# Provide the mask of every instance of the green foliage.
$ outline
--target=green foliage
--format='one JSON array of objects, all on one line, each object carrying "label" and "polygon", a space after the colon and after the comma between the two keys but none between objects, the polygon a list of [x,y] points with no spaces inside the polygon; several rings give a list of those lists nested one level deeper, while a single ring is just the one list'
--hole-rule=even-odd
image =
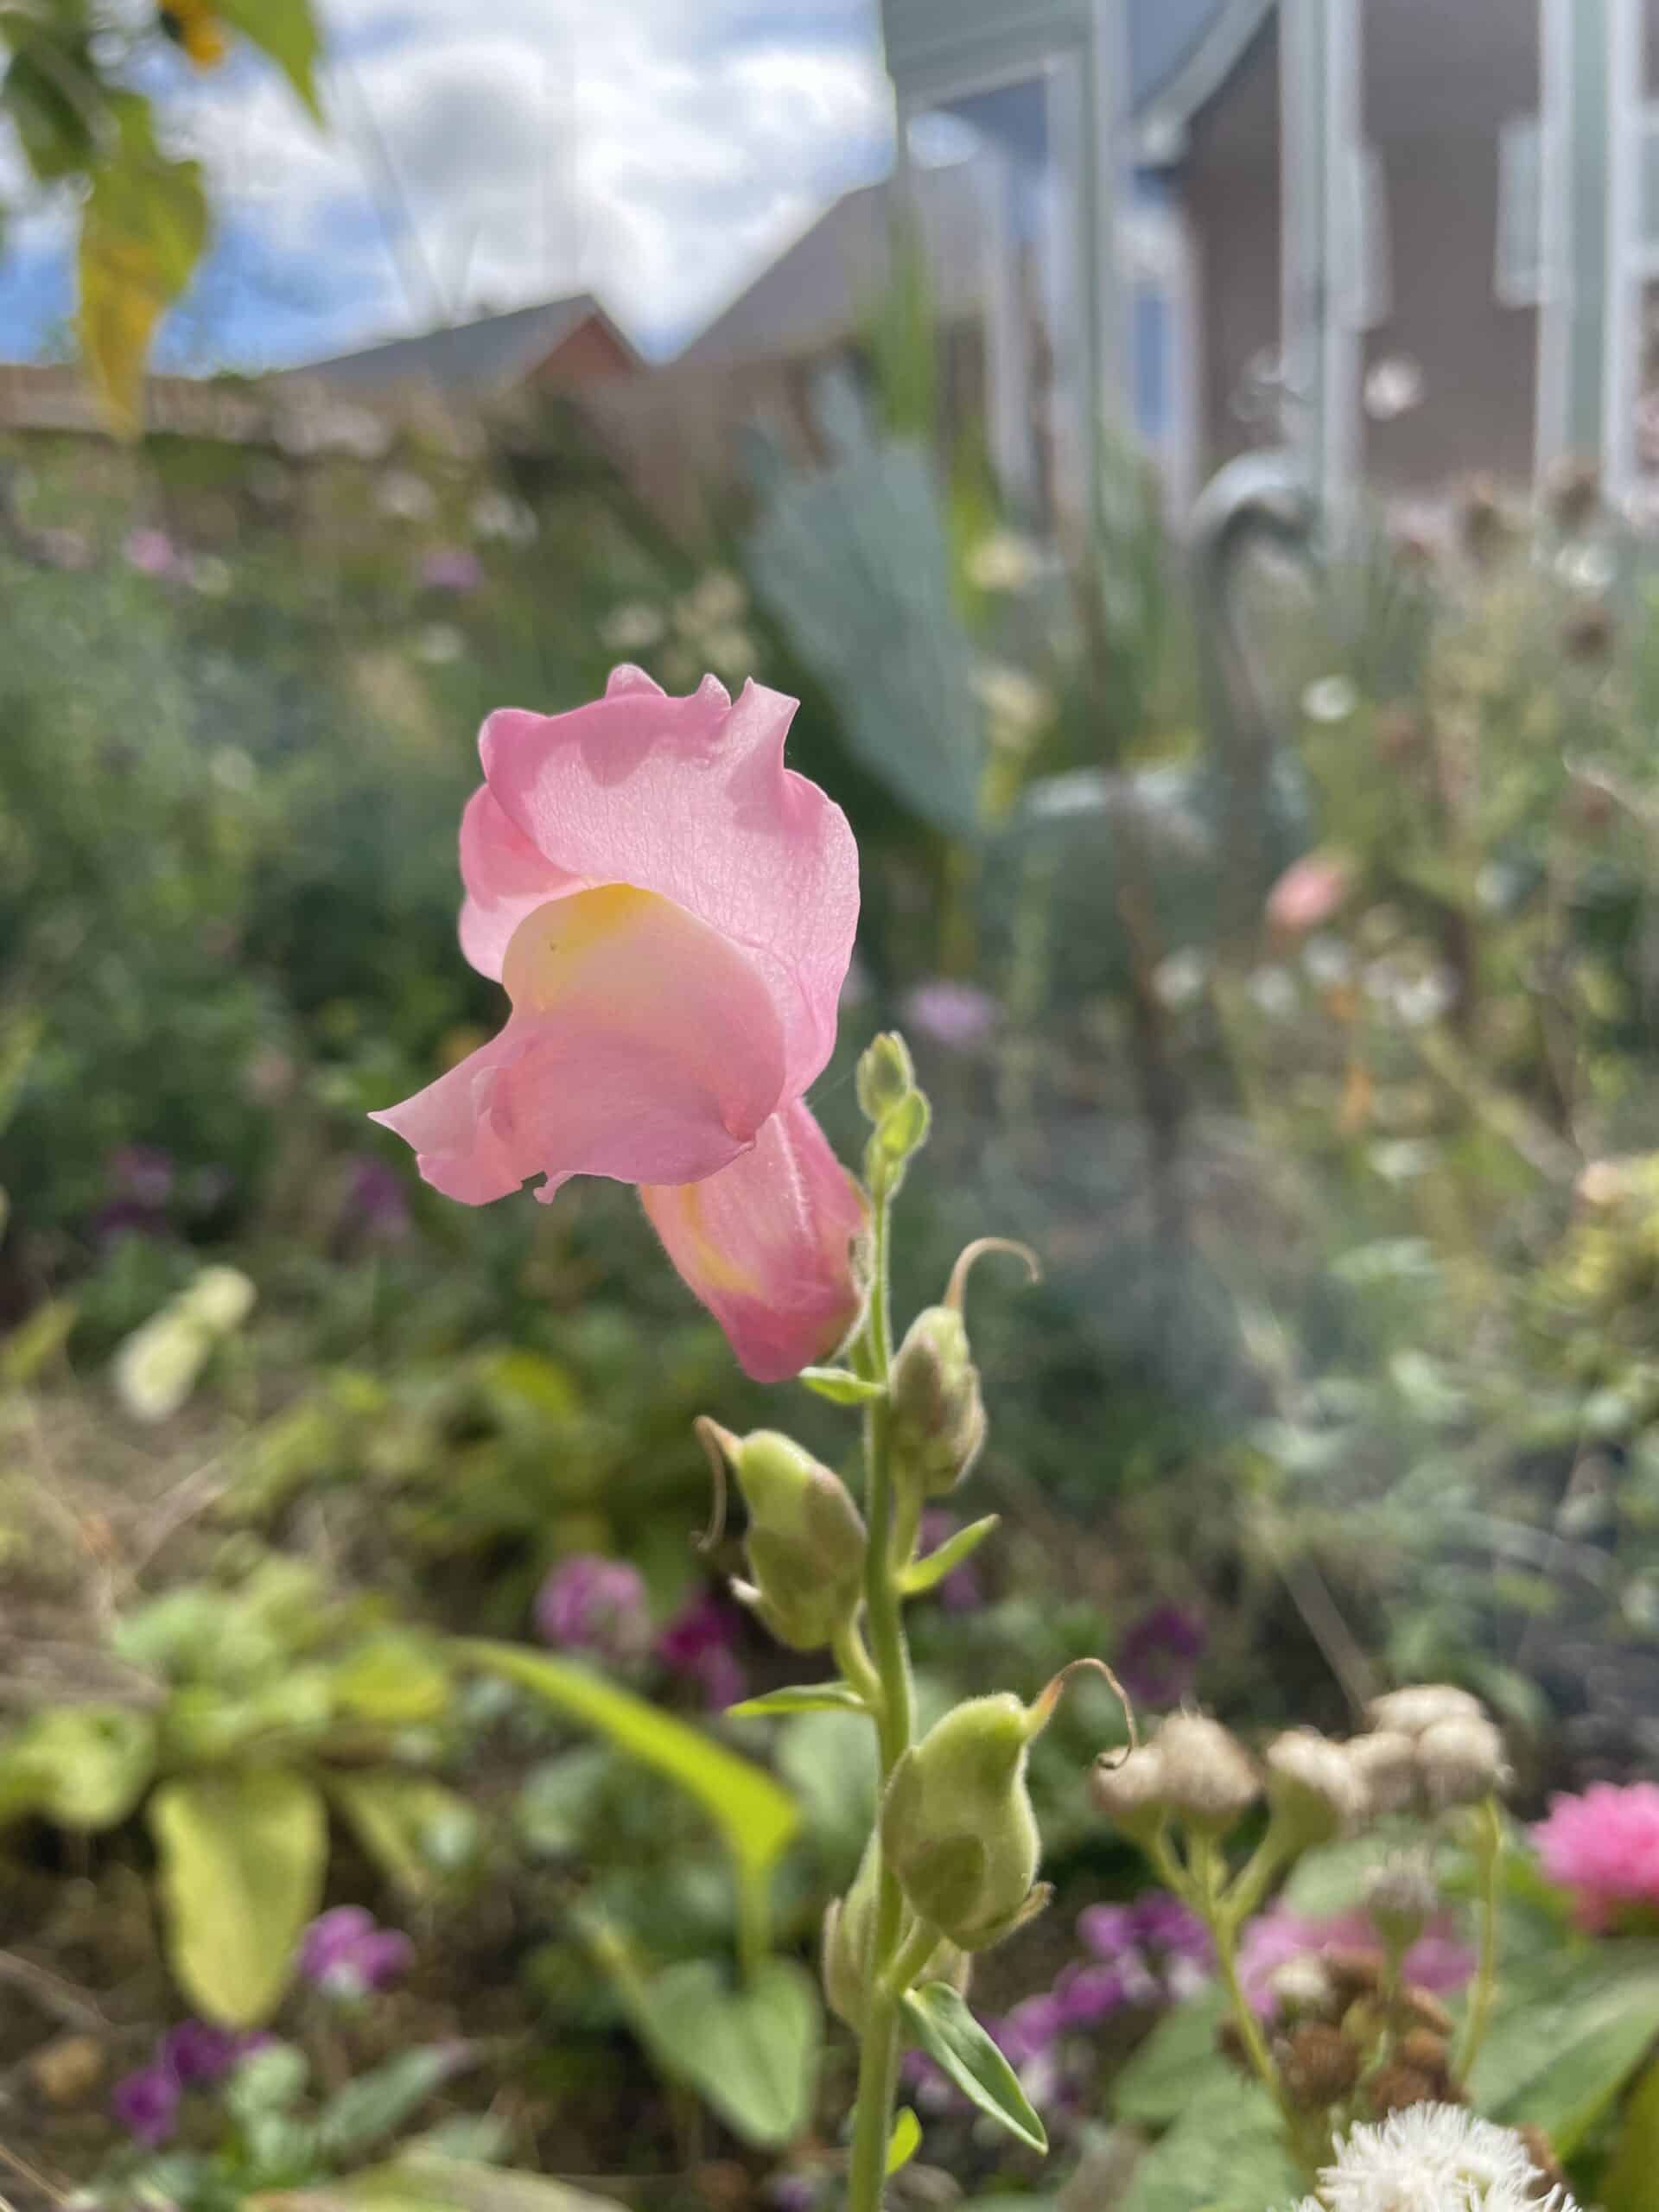
[{"label": "green foliage", "polygon": [[1649,2051],[1659,2031],[1659,1948],[1634,1942],[1608,1947],[1581,1947],[1516,1966],[1503,1977],[1499,2006],[1471,2083],[1480,2109],[1499,2120],[1541,2126],[1562,2157],[1570,2158]]},{"label": "green foliage", "polygon": [[646,1980],[626,1974],[621,1984],[631,2018],[663,2070],[697,2091],[741,2138],[759,2146],[783,2145],[804,2133],[813,2111],[823,2031],[823,2008],[815,1979],[794,1961],[772,1957],[733,1987],[712,1961],[687,1961]]},{"label": "green foliage", "polygon": [[156,1847],[175,1974],[192,2001],[207,2018],[228,2027],[247,2027],[268,2018],[286,1989],[301,1935],[320,1904],[326,1860],[326,1817],[320,1793],[300,1776],[279,1768],[251,1768],[164,1783],[150,1800],[149,1820]]},{"label": "green foliage", "polygon": [[908,1993],[904,2004],[904,2018],[911,2037],[974,2106],[1019,2140],[1041,2153],[1047,2150],[1047,2132],[1020,2088],[1017,2076],[993,2040],[970,2012],[959,1993],[946,1982],[932,1981]]},{"label": "green foliage", "polygon": [[200,164],[165,156],[156,143],[148,104],[124,93],[110,99],[115,150],[98,164],[83,207],[78,257],[79,340],[88,372],[116,429],[135,437],[142,429],[142,377],[153,333],[167,309],[185,288],[207,242],[208,212]]},{"label": "green foliage", "polygon": [[1124,2212],[1262,2212],[1261,2208],[1294,2202],[1303,2179],[1282,2147],[1278,2114],[1259,2086],[1234,2075],[1211,2095],[1188,2104],[1173,2126],[1137,2164],[1122,2202]]}]

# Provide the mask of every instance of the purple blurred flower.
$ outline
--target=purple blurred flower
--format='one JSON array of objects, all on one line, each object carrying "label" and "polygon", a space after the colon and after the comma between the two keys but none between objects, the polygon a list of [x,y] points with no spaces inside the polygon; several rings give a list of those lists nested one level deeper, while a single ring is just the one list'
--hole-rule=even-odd
[{"label": "purple blurred flower", "polygon": [[1011,2065],[1018,2069],[1048,2050],[1066,2026],[1062,2005],[1052,1991],[1036,1994],[1019,2003],[989,2028],[994,2038]]},{"label": "purple blurred flower", "polygon": [[[1294,1960],[1332,1949],[1373,1952],[1382,1959],[1386,1947],[1368,1916],[1357,1910],[1323,1917],[1309,1916],[1277,1905],[1246,1923],[1239,1946],[1239,1976],[1251,2008],[1263,2018],[1271,2018],[1278,2006],[1273,1982],[1280,1968]],[[1473,1951],[1459,1941],[1450,1917],[1441,1916],[1406,1954],[1402,1964],[1403,1980],[1440,1995],[1449,1994],[1465,1986],[1477,1963]]]},{"label": "purple blurred flower", "polygon": [[[977,1609],[983,1602],[983,1591],[971,1562],[965,1562],[945,1575],[936,1587],[935,1596],[946,1611],[959,1611]],[[961,1524],[950,1513],[937,1509],[924,1513],[921,1526],[921,1543],[924,1552],[930,1553],[939,1548],[957,1533]]]},{"label": "purple blurred flower", "polygon": [[1066,1967],[1057,1979],[1052,1995],[1064,2030],[1090,2029],[1138,1999],[1128,1979],[1116,1967],[1101,1965]]},{"label": "purple blurred flower", "polygon": [[651,1625],[646,1586],[639,1572],[627,1561],[583,1553],[559,1561],[545,1577],[534,1605],[536,1630],[544,1642],[557,1649],[587,1650],[619,1667],[638,1661],[649,1647]]},{"label": "purple blurred flower", "polygon": [[302,1938],[298,1960],[299,1974],[320,1989],[334,1995],[354,1998],[386,1988],[406,1973],[415,1955],[413,1945],[402,1931],[381,1927],[365,1908],[346,1905],[324,1913],[311,1923]]},{"label": "purple blurred flower", "polygon": [[1154,1607],[1133,1623],[1122,1637],[1115,1658],[1117,1670],[1131,1696],[1139,1703],[1166,1710],[1179,1705],[1195,1687],[1198,1665],[1207,1644],[1207,1628],[1199,1615],[1180,1606],[1166,1604]]},{"label": "purple blurred flower", "polygon": [[1185,1999],[1214,1969],[1209,1935],[1198,1917],[1167,1892],[1152,1890],[1129,1904],[1094,1906],[1080,1914],[1076,1926],[1079,1939],[1121,1985],[1121,2003],[1157,2003]]},{"label": "purple blurred flower", "polygon": [[408,1236],[412,1224],[404,1180],[387,1162],[371,1154],[355,1154],[350,1164],[341,1208],[343,1224],[372,1241],[398,1242]]},{"label": "purple blurred flower", "polygon": [[464,546],[447,545],[430,550],[423,559],[420,570],[421,587],[429,591],[467,594],[476,590],[483,580],[484,570],[477,555]]},{"label": "purple blurred flower", "polygon": [[124,543],[124,558],[137,573],[162,580],[181,575],[187,565],[183,556],[166,531],[156,527],[140,526],[130,531]]},{"label": "purple blurred flower", "polygon": [[918,985],[906,994],[901,1002],[905,1021],[940,1044],[952,1049],[963,1049],[984,1040],[995,1028],[999,1016],[998,1002],[987,992],[971,984],[940,977]]},{"label": "purple blurred flower", "polygon": [[235,2034],[198,2020],[187,2020],[167,2032],[159,2042],[153,2063],[165,2069],[181,2087],[208,2086],[225,2079],[248,2050],[263,2039]]},{"label": "purple blurred flower", "polygon": [[152,2150],[167,2142],[175,2132],[181,2096],[180,2084],[165,2065],[156,2061],[118,2082],[111,2095],[111,2113],[116,2121],[136,2141]]},{"label": "purple blurred flower", "polygon": [[1162,1889],[1145,1891],[1130,1908],[1139,1942],[1166,1956],[1186,1959],[1209,1971],[1214,1965],[1214,1952],[1210,1933],[1198,1916],[1178,1898]]},{"label": "purple blurred flower", "polygon": [[709,1592],[694,1598],[659,1635],[654,1649],[660,1662],[670,1671],[697,1684],[709,1707],[717,1710],[740,1700],[746,1691],[746,1678],[736,1655],[741,1624],[734,1609]]}]

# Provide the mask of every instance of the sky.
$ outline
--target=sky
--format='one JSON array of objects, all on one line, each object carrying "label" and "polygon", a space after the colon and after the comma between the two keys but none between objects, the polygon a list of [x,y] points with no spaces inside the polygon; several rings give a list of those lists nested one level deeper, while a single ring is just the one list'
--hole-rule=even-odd
[{"label": "sky", "polygon": [[[887,168],[893,124],[872,0],[318,0],[331,54],[323,85],[329,128],[319,133],[276,73],[247,52],[207,75],[165,53],[150,75],[175,138],[207,162],[221,206],[219,240],[197,283],[163,333],[158,361],[191,368],[282,366],[367,341],[583,289],[594,289],[642,349],[665,355],[696,333],[823,204]],[[65,210],[40,207],[14,221],[0,269],[0,358],[22,359],[54,346],[71,312]],[[16,201],[16,152],[0,135],[0,200]]]}]

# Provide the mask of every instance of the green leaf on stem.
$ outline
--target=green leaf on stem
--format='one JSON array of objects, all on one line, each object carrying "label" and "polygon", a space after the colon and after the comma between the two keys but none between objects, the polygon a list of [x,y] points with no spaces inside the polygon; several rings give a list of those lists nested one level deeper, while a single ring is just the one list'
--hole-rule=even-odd
[{"label": "green leaf on stem", "polygon": [[999,1525],[999,1516],[990,1514],[960,1530],[938,1548],[908,1567],[899,1579],[901,1592],[907,1597],[920,1595],[931,1589],[962,1564]]},{"label": "green leaf on stem", "polygon": [[922,2128],[915,2113],[910,2107],[903,2107],[896,2113],[889,2142],[885,2171],[888,2177],[897,2173],[912,2158],[922,2142]]},{"label": "green leaf on stem", "polygon": [[421,1898],[430,1895],[446,1873],[468,1862],[477,1852],[479,1817],[468,1802],[429,1777],[383,1770],[329,1774],[325,1782],[332,1802],[378,1870],[404,1894]]},{"label": "green leaf on stem", "polygon": [[1237,2080],[1236,2069],[1217,2047],[1217,2034],[1228,2009],[1224,1993],[1217,1987],[1173,2007],[1132,2056],[1113,2082],[1113,2113],[1122,2121],[1159,2127],[1172,2124],[1190,2107],[1201,2106],[1211,2092],[1229,2089]]},{"label": "green leaf on stem", "polygon": [[334,2158],[355,2158],[400,2132],[434,2092],[457,2072],[457,2047],[452,2044],[423,2046],[399,2052],[374,2069],[351,2080],[326,2103],[318,2121],[319,2147]]},{"label": "green leaf on stem", "polygon": [[607,1739],[618,1749],[654,1768],[699,1801],[721,1830],[730,1849],[756,1918],[764,1911],[766,1888],[772,1868],[799,1828],[800,1815],[796,1801],[769,1773],[708,1735],[575,1663],[502,1643],[472,1640],[455,1646],[456,1657],[506,1679]]},{"label": "green leaf on stem", "polygon": [[1027,2100],[1010,2064],[956,1990],[948,1983],[935,1980],[907,1993],[903,2001],[904,2013],[914,2041],[974,2105],[1030,2147],[1045,2153],[1049,2146],[1043,2123]]},{"label": "green leaf on stem", "polygon": [[847,1370],[810,1366],[801,1372],[798,1379],[817,1395],[830,1402],[844,1406],[856,1406],[882,1398],[887,1395],[886,1385],[862,1378]]},{"label": "green leaf on stem", "polygon": [[1262,2208],[1295,2201],[1305,2184],[1282,2145],[1281,2117],[1259,2084],[1234,2075],[1186,2107],[1175,2122],[1137,2164],[1119,2212],[1262,2212]]},{"label": "green leaf on stem", "polygon": [[326,1818],[321,1797],[308,1780],[281,1769],[247,1769],[179,1779],[157,1789],[149,1804],[149,1821],[159,1856],[171,1963],[180,1984],[196,2008],[216,2024],[233,2028],[253,2027],[273,2011],[287,1986],[301,1934],[320,1903],[327,1849]]},{"label": "green leaf on stem", "polygon": [[862,1713],[868,1709],[864,1700],[852,1686],[839,1679],[823,1682],[782,1688],[727,1708],[727,1718],[745,1719],[825,1711],[849,1711]]}]

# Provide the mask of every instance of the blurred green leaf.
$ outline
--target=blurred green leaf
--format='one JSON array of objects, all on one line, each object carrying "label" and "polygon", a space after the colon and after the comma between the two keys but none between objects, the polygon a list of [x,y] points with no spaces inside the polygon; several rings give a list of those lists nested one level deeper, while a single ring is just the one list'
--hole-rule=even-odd
[{"label": "blurred green leaf", "polygon": [[302,1931],[318,1909],[326,1862],[327,1831],[323,1804],[318,1791],[300,1776],[277,1769],[251,1769],[170,1782],[151,1797],[149,1817],[159,1858],[171,1961],[180,1985],[196,2008],[218,2024],[239,2029],[256,2024],[273,2011],[287,1986]]},{"label": "blurred green leaf", "polygon": [[1171,2128],[1137,2164],[1119,2212],[1255,2212],[1299,2201],[1304,2181],[1282,2146],[1280,2118],[1262,2088],[1234,2075],[1190,2101]]},{"label": "blurred green leaf", "polygon": [[[0,1389],[25,1388],[64,1348],[73,1328],[79,1309],[67,1298],[46,1300],[27,1319],[0,1340]],[[0,1233],[4,1230],[4,1209],[0,1205]]]},{"label": "blurred green leaf", "polygon": [[50,1710],[35,1717],[0,1748],[0,1820],[35,1813],[70,1829],[94,1832],[116,1826],[131,1813],[153,1775],[156,1751],[156,1724],[149,1713],[118,1706],[86,1705]]},{"label": "blurred green leaf", "polygon": [[208,240],[209,216],[200,163],[166,157],[156,144],[149,105],[137,95],[123,92],[110,101],[118,127],[114,147],[93,170],[92,188],[83,206],[79,250],[79,332],[87,372],[113,428],[130,438],[141,433],[143,372],[154,332],[163,314],[187,286]]},{"label": "blurred green leaf", "polygon": [[1498,2004],[1470,2084],[1479,2109],[1500,2121],[1541,2126],[1561,2157],[1569,2158],[1659,2037],[1659,1944],[1631,1942],[1603,1948],[1579,1948],[1526,1961],[1500,1978]]},{"label": "blurred green leaf", "polygon": [[823,2037],[823,2009],[816,1981],[797,1961],[775,1958],[768,1960],[736,1987],[729,1986],[719,1967],[708,1961],[690,1961],[668,1968],[649,1980],[630,1974],[619,1978],[624,2000],[637,2028],[663,2069],[697,2090],[743,2139],[759,2147],[783,2146],[804,2131],[811,2118]]},{"label": "blurred green leaf", "polygon": [[1046,2132],[1005,2056],[952,1986],[935,1980],[906,1993],[903,2013],[912,2037],[972,2103],[1017,2139],[1041,2153],[1047,2151]]},{"label": "blurred green leaf", "polygon": [[1659,2176],[1659,2064],[1650,2063],[1629,2098],[1621,2117],[1612,2155],[1596,2193],[1603,2212],[1649,2212],[1653,2202],[1656,2176]]},{"label": "blurred green leaf", "polygon": [[332,2158],[354,2158],[397,2133],[434,2091],[459,2070],[455,2046],[425,2046],[399,2052],[369,2072],[358,2075],[334,2094],[324,2107],[318,2125],[320,2146]]},{"label": "blurred green leaf", "polygon": [[218,14],[278,65],[315,121],[323,121],[316,86],[316,70],[322,51],[321,34],[309,0],[214,0]]},{"label": "blurred green leaf", "polygon": [[863,1379],[845,1370],[810,1367],[803,1370],[797,1379],[813,1393],[829,1402],[843,1406],[858,1406],[886,1396],[886,1385]]},{"label": "blurred green leaf", "polygon": [[328,1772],[324,1783],[330,1799],[379,1871],[408,1897],[429,1896],[444,1874],[473,1859],[479,1845],[479,1820],[475,1810],[464,1798],[428,1777],[383,1771]]},{"label": "blurred green leaf", "polygon": [[333,1671],[333,1691],[340,1710],[369,1723],[391,1728],[416,1725],[439,1718],[448,1707],[451,1694],[450,1675],[431,1641],[407,1632],[388,1630],[362,1641]]},{"label": "blurred green leaf", "polygon": [[988,1515],[961,1529],[934,1551],[914,1562],[901,1576],[901,1588],[906,1596],[922,1595],[934,1587],[972,1554],[999,1525],[999,1516]]},{"label": "blurred green leaf", "polygon": [[84,35],[73,25],[37,24],[10,16],[0,29],[16,45],[0,83],[0,111],[10,118],[32,175],[41,184],[53,184],[86,171],[94,160],[103,94],[87,57]]},{"label": "blurred green leaf", "polygon": [[1176,2006],[1159,2022],[1113,2081],[1113,2111],[1119,2120],[1160,2126],[1173,2122],[1191,2105],[1200,2104],[1213,2091],[1236,2080],[1236,2070],[1217,2048],[1217,2034],[1228,2007],[1224,1992],[1209,1991]]},{"label": "blurred green leaf", "polygon": [[922,2130],[915,2111],[906,2106],[897,2112],[890,2138],[885,2171],[890,2177],[899,2171],[912,2158],[922,2142]]},{"label": "blurred green leaf", "polygon": [[645,1700],[573,1663],[506,1644],[466,1641],[455,1647],[459,1659],[506,1678],[575,1720],[602,1733],[619,1749],[655,1768],[696,1797],[721,1827],[746,1885],[755,1898],[763,1899],[770,1872],[799,1827],[799,1811],[791,1796],[764,1770]]},{"label": "blurred green leaf", "polygon": [[616,2201],[576,2190],[560,2182],[423,2152],[410,2152],[382,2167],[315,2189],[264,2193],[246,2199],[245,2212],[616,2212]]}]

